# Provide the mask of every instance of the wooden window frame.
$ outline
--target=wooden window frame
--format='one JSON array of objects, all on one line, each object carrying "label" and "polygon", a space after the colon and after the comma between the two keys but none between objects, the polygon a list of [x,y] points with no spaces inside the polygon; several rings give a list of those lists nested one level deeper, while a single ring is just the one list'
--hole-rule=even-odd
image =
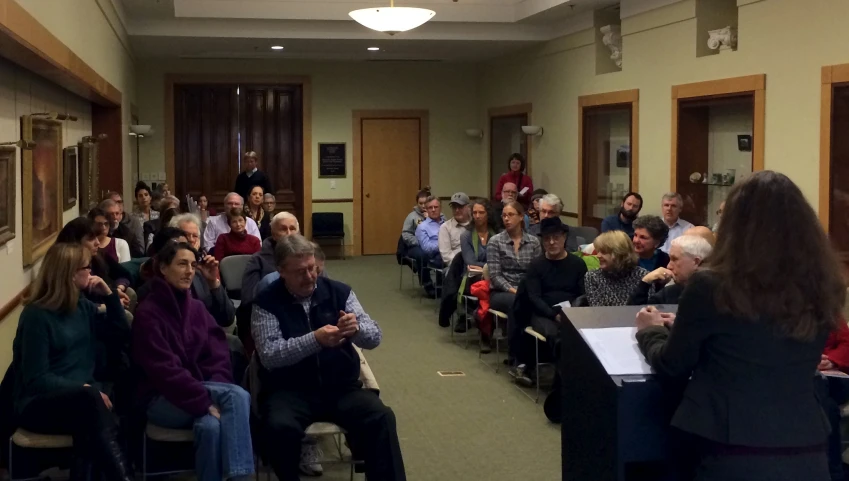
[{"label": "wooden window frame", "polygon": [[820,222],[827,233],[830,222],[831,178],[831,154],[833,99],[833,92],[835,87],[849,85],[849,64],[839,64],[841,65],[824,66],[821,70],[821,96],[820,141],[819,186],[818,211]]}]

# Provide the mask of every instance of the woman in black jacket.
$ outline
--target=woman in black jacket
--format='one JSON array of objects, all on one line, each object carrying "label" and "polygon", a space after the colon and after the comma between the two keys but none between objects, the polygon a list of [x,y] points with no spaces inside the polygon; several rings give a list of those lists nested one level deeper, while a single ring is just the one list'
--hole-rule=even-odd
[{"label": "woman in black jacket", "polygon": [[830,427],[815,393],[814,377],[829,333],[837,327],[847,290],[836,257],[816,215],[797,186],[787,176],[770,171],[756,173],[730,190],[714,249],[705,263],[705,269],[692,276],[679,300],[677,317],[647,307],[637,315],[637,340],[642,353],[661,379],[689,381],[672,420],[672,425],[692,437],[699,457],[696,480],[749,481],[817,481],[830,479],[826,457],[826,440]]}]

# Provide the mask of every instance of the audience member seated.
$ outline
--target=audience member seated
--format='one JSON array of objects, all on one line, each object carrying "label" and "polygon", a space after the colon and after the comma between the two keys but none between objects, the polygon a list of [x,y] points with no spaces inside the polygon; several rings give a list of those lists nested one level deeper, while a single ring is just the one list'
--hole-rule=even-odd
[{"label": "audience member seated", "polygon": [[[201,301],[220,327],[228,327],[233,324],[235,316],[235,308],[226,291],[221,285],[218,261],[211,255],[201,253],[196,269],[202,274],[193,276],[191,290],[194,297]],[[168,245],[174,243],[188,243],[184,232],[176,228],[168,227],[163,229],[155,236],[150,249],[152,256],[142,267],[142,272],[145,284],[138,288],[138,297],[140,302],[146,297],[151,287],[150,282],[158,275],[157,258],[158,253]]]},{"label": "audience member seated", "polygon": [[599,235],[594,242],[595,249],[598,253],[599,269],[587,272],[585,279],[586,300],[590,306],[623,306],[627,304],[629,298],[641,281],[649,273],[638,265],[638,258],[631,240],[623,231],[611,231]]},{"label": "audience member seated", "polygon": [[[160,205],[163,207],[158,218],[144,223],[143,230],[148,246],[148,251],[153,239],[154,235],[164,228],[169,226],[171,220],[179,214],[179,210],[177,208],[171,207],[171,201],[164,198]],[[149,257],[151,252],[147,252]]]},{"label": "audience member seated", "polygon": [[110,227],[110,223],[105,212],[97,207],[88,212],[88,218],[92,220],[97,236],[99,251],[102,255],[111,259],[117,263],[126,262],[131,260],[128,243],[122,239],[113,238],[109,236]]},{"label": "audience member seated", "polygon": [[[502,221],[506,229],[492,237],[487,246],[487,266],[490,278],[490,307],[508,315],[507,331],[510,354],[508,362],[512,363],[516,357],[514,350],[521,332],[517,328],[512,309],[518,287],[531,261],[542,254],[542,250],[539,239],[524,232],[524,209],[520,203],[513,201],[503,206]],[[490,326],[481,326],[481,343],[487,346],[490,342],[491,331]]]},{"label": "audience member seated", "polygon": [[422,256],[417,259],[420,267],[419,273],[420,283],[429,297],[436,297],[435,288],[428,269],[426,267],[430,266],[440,268],[444,267],[439,250],[438,236],[441,226],[445,221],[441,213],[441,207],[439,199],[433,196],[429,196],[426,200],[426,210],[428,218],[420,224],[416,229],[416,237],[418,241]]},{"label": "audience member seated", "polygon": [[[326,256],[319,244],[315,242],[311,242],[315,251],[314,255],[317,274],[320,277],[329,277],[326,272],[325,268]],[[274,271],[263,277],[259,284],[257,285],[256,290],[257,294],[261,292],[280,277],[280,272]]]},{"label": "audience member seated", "polygon": [[[213,217],[210,217],[205,230],[202,243],[202,247],[208,251],[212,251],[219,236],[230,232],[230,227],[227,213],[235,209],[241,211],[244,207],[242,197],[234,192],[226,194],[224,200],[225,208],[223,213]],[[251,219],[247,219],[246,224],[247,234],[256,237],[261,243],[261,238],[257,224]]]},{"label": "audience member seated", "polygon": [[469,198],[465,193],[459,192],[452,196],[450,203],[452,209],[453,217],[442,224],[439,229],[438,234],[438,248],[442,261],[443,266],[450,266],[452,260],[461,251],[460,242],[461,238],[464,233],[468,232],[470,224]]},{"label": "audience member seated", "polygon": [[233,255],[252,255],[260,251],[261,247],[261,241],[257,237],[249,235],[246,229],[246,220],[245,211],[234,209],[227,213],[228,224],[230,228],[229,232],[220,234],[215,244],[214,255],[219,262],[226,257]]},{"label": "audience member seated", "polygon": [[611,215],[603,219],[601,226],[601,233],[619,230],[624,232],[630,237],[634,237],[634,228],[632,224],[639,214],[643,204],[643,200],[640,194],[635,192],[628,192],[623,198],[620,207],[619,212]]},{"label": "audience member seated", "polygon": [[[536,235],[534,232],[539,230],[538,225],[540,221],[539,206],[539,201],[543,196],[543,194],[534,194],[531,199],[531,202],[527,210],[527,214],[529,218],[529,233]],[[537,226],[536,228],[533,226]]]},{"label": "audience member seated", "polygon": [[283,238],[300,232],[299,222],[295,216],[288,212],[280,212],[271,219],[271,237],[266,239],[262,243],[260,251],[254,254],[248,262],[242,278],[241,295],[241,305],[249,305],[258,293],[257,287],[261,280],[269,274],[277,271],[274,253],[277,243]]},{"label": "audience member seated", "polygon": [[261,241],[270,236],[270,217],[263,206],[264,193],[261,186],[254,186],[250,191],[245,209],[246,216],[252,219],[257,225],[260,233]]},{"label": "audience member seated", "polygon": [[656,216],[650,215],[645,215],[637,218],[632,224],[634,229],[633,242],[634,248],[638,258],[638,265],[651,272],[658,268],[667,266],[669,262],[669,258],[668,254],[660,249],[664,242],[668,233],[668,229],[663,220]]},{"label": "audience member seated", "polygon": [[[405,219],[401,233],[401,242],[403,246],[400,245],[396,256],[400,255],[399,259],[405,257],[409,257],[413,259],[420,259],[422,255],[416,235],[416,229],[426,218],[426,202],[431,193],[426,189],[422,189],[416,195],[416,206],[414,206],[412,211]],[[418,266],[411,266],[415,271]]]},{"label": "audience member seated", "polygon": [[227,341],[224,332],[206,310],[205,306],[190,294],[199,254],[187,243],[169,243],[157,255],[158,275],[149,282],[149,292],[138,308],[133,328],[133,359],[143,372],[139,392],[149,423],[166,428],[194,430],[195,469],[198,481],[249,480],[254,472],[253,454],[250,427],[250,396],[245,390],[234,384]]},{"label": "audience member seated", "polygon": [[[127,214],[124,209],[123,197],[118,193],[113,191],[108,193],[106,199],[101,203],[99,207],[104,210],[110,223],[110,236],[113,237],[123,239],[128,243],[131,257],[138,258],[144,256],[144,240],[142,223],[135,216]],[[111,201],[114,205],[110,203],[107,201]]]},{"label": "audience member seated", "polygon": [[836,330],[832,331],[827,340],[818,368],[820,372],[825,374],[818,381],[819,395],[823,409],[830,421],[831,429],[828,439],[828,453],[829,469],[832,481],[845,481],[844,472],[841,417],[841,406],[849,401],[849,379],[842,377],[840,373],[849,373],[849,327],[842,316]]},{"label": "audience member seated", "polygon": [[281,277],[258,295],[253,306],[252,329],[259,357],[261,389],[259,399],[260,423],[263,427],[261,448],[280,481],[297,481],[301,444],[306,428],[312,423],[322,421],[332,422],[345,429],[353,454],[364,461],[367,479],[393,481],[406,479],[393,411],[381,402],[376,393],[363,389],[359,379],[360,361],[354,345],[366,349],[376,348],[381,340],[381,329],[365,312],[350,287],[341,283],[317,276],[312,243],[300,235],[292,235],[279,240],[275,255]]},{"label": "audience member seated", "polygon": [[680,218],[680,214],[683,208],[683,199],[679,193],[670,192],[664,195],[662,199],[662,209],[663,221],[668,228],[668,235],[665,242],[660,249],[668,254],[671,241],[680,236],[688,229],[694,227],[693,224]]},{"label": "audience member seated", "polygon": [[269,220],[270,225],[270,220],[276,213],[276,200],[275,196],[271,193],[264,193],[262,207],[266,214]]},{"label": "audience member seated", "polygon": [[516,189],[516,196],[513,200],[517,201],[523,205],[523,207],[528,206],[534,190],[531,177],[525,173],[526,167],[526,162],[523,156],[518,153],[513,153],[508,160],[508,172],[501,175],[496,186],[495,193],[497,201],[504,201],[503,196],[504,186],[509,183],[513,185]]},{"label": "audience member seated", "polygon": [[693,235],[684,235],[673,241],[670,250],[668,267],[659,267],[645,276],[638,285],[628,301],[628,305],[651,305],[678,304],[678,300],[688,281],[711,252],[712,246],[704,238]]},{"label": "audience member seated", "polygon": [[[24,303],[12,349],[15,378],[14,387],[14,413],[19,426],[35,433],[52,434],[70,434],[73,438],[74,459],[71,480],[89,480],[93,470],[109,480],[131,481],[130,468],[118,442],[118,425],[109,396],[101,391],[94,376],[98,358],[97,346],[128,342],[129,329],[119,297],[103,280],[90,274],[91,253],[78,245],[57,242],[46,253],[41,265],[50,267],[40,269]],[[106,316],[98,315],[97,307],[81,295],[81,291],[96,293],[107,298]]]},{"label": "audience member seated", "polygon": [[497,233],[498,223],[489,201],[485,199],[477,199],[471,202],[472,228],[464,233],[461,238],[461,251],[468,273],[472,277],[480,276],[487,261],[487,246],[490,239]]},{"label": "audience member seated", "polygon": [[697,236],[702,238],[710,244],[711,248],[715,245],[716,241],[716,237],[714,233],[710,228],[702,226],[695,226],[685,231],[683,235],[688,235]]},{"label": "audience member seated", "polygon": [[143,181],[139,181],[136,185],[135,189],[136,207],[133,214],[142,224],[148,221],[157,219],[159,216],[159,212],[152,208],[152,192],[150,187]]},{"label": "audience member seated", "polygon": [[[562,307],[558,305],[564,302],[574,303],[578,297],[584,295],[584,279],[587,269],[585,262],[574,255],[570,255],[565,248],[565,242],[569,232],[569,226],[563,224],[558,216],[541,220],[540,238],[544,254],[530,261],[524,280],[525,294],[529,309],[516,309],[517,322],[521,326],[530,325],[536,331],[546,337],[548,347],[553,355],[558,354],[560,338],[559,334],[560,324],[565,321]],[[530,385],[534,366],[535,356],[533,350],[519,348],[518,360],[520,366],[524,364],[526,369],[520,370],[518,379]],[[524,300],[516,300],[517,306],[524,306]],[[520,345],[526,346],[527,342]]]},{"label": "audience member seated", "polygon": [[261,186],[264,192],[273,192],[272,186],[269,178],[267,174],[257,168],[258,159],[257,152],[249,151],[244,154],[242,166],[244,170],[237,177],[233,191],[243,199],[247,198],[251,190],[255,186]]},{"label": "audience member seated", "polygon": [[[716,245],[707,262],[709,267],[691,276],[675,315],[641,311],[636,320],[638,346],[658,378],[689,382],[670,424],[693,439],[686,448],[696,455],[698,480],[829,480],[826,441],[830,428],[821,406],[812,377],[822,359],[823,348],[830,334],[839,327],[847,290],[837,256],[814,211],[798,188],[786,175],[763,170],[734,185],[729,194]],[[780,215],[773,215],[780,205]]]},{"label": "audience member seated", "polygon": [[[91,260],[89,266],[91,274],[100,278],[118,295],[124,308],[131,312],[133,311],[136,294],[130,287],[131,283],[129,272],[117,262],[114,258],[103,255],[99,248],[99,241],[97,235],[99,229],[91,219],[84,217],[79,217],[68,222],[58,234],[56,242],[78,245],[82,246],[88,253]],[[82,295],[97,305],[105,308],[107,299],[102,296],[92,292],[83,291]]]},{"label": "audience member seated", "polygon": [[201,222],[197,215],[190,213],[176,215],[169,222],[168,227],[176,228],[183,232],[185,238],[187,243],[192,246],[192,248],[201,253]]},{"label": "audience member seated", "polygon": [[[539,214],[540,220],[548,218],[560,218],[563,210],[563,205],[561,199],[557,196],[553,194],[545,194],[539,201]],[[566,244],[565,248],[570,252],[577,252],[580,248],[577,236],[570,233],[566,240]],[[530,225],[528,231],[532,235],[539,236],[540,224]]]}]

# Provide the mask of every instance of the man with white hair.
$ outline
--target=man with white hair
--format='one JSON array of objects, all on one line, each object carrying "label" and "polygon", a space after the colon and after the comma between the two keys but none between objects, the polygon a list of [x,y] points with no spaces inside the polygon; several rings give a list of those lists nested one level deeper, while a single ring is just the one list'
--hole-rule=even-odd
[{"label": "man with white hair", "polygon": [[[229,192],[224,199],[225,208],[222,213],[214,217],[209,218],[206,228],[203,235],[203,248],[209,251],[214,247],[219,235],[229,233],[230,229],[228,221],[227,214],[233,209],[243,210],[244,206],[244,200],[240,195],[234,192]],[[254,236],[261,241],[261,236],[256,222],[249,217],[246,220],[247,233]]]},{"label": "man with white hair", "polygon": [[683,235],[685,231],[693,227],[693,224],[680,218],[680,214],[683,208],[683,199],[680,194],[673,192],[668,192],[662,198],[662,219],[669,229],[666,241],[660,249],[668,254],[670,250],[671,243],[674,239]]},{"label": "man with white hair", "polygon": [[196,250],[200,251],[201,247],[201,223],[200,218],[195,214],[191,213],[187,213],[173,217],[169,223],[169,227],[174,227],[178,228],[184,232],[187,242]]},{"label": "man with white hair", "polygon": [[[670,260],[667,267],[659,267],[645,276],[629,298],[628,305],[639,305],[678,304],[678,300],[688,281],[712,250],[711,244],[703,237],[696,235],[683,235],[672,241],[669,254]],[[652,287],[657,290],[650,295]],[[674,284],[669,282],[674,280]]]},{"label": "man with white hair", "polygon": [[118,206],[119,214],[119,226],[112,226],[115,232],[121,233],[121,231],[128,232],[122,238],[128,242],[132,258],[144,257],[144,243],[143,227],[141,221],[135,216],[128,214],[125,210],[123,198],[118,192],[109,191],[104,200],[108,199],[114,202]]},{"label": "man with white hair", "polygon": [[[542,220],[548,218],[559,218],[563,210],[563,204],[560,198],[554,194],[547,194],[539,199],[539,216],[540,222],[529,226],[528,231],[529,235],[539,236]],[[571,232],[567,237],[565,246],[567,252],[575,252],[579,250],[579,247],[576,235]]]}]

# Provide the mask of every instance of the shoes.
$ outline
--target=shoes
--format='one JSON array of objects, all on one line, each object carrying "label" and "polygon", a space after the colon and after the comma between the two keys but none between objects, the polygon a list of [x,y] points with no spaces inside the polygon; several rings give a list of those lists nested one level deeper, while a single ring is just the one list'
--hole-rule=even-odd
[{"label": "shoes", "polygon": [[318,445],[313,443],[303,443],[302,448],[299,469],[301,473],[307,476],[314,477],[321,476],[323,473],[323,468],[320,461],[323,456],[323,453]]},{"label": "shoes", "polygon": [[511,369],[508,372],[514,379],[516,383],[522,386],[527,387],[533,387],[535,382],[530,376],[531,373],[529,373],[525,364],[521,364]]},{"label": "shoes", "polygon": [[455,333],[463,333],[467,332],[467,322],[465,318],[461,316],[457,319],[454,330]]},{"label": "shoes", "polygon": [[480,342],[480,353],[487,354],[491,352],[491,339],[488,335],[481,333]]}]

